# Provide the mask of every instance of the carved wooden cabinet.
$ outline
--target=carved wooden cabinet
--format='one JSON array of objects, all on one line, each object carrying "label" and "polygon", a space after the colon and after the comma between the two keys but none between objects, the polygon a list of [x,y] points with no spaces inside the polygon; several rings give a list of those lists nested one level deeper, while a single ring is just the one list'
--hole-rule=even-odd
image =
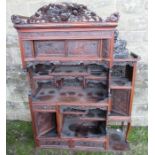
[{"label": "carved wooden cabinet", "polygon": [[[26,69],[31,89],[29,97],[29,103],[31,112],[34,136],[35,142],[37,147],[46,148],[65,148],[83,150],[128,150],[128,145],[127,138],[131,124],[131,115],[134,92],[134,88],[136,69],[136,64],[139,57],[135,54],[123,55],[126,50],[120,40],[117,40],[118,34],[116,30],[118,18],[118,14],[113,14],[104,21],[90,22],[92,21],[78,22],[67,22],[69,21],[37,23],[31,22],[34,16],[29,18],[18,16],[13,16],[12,19],[14,26],[18,31],[23,69]],[[108,126],[112,122],[121,122],[121,128],[116,130]],[[46,12],[50,9],[46,7]]]}]

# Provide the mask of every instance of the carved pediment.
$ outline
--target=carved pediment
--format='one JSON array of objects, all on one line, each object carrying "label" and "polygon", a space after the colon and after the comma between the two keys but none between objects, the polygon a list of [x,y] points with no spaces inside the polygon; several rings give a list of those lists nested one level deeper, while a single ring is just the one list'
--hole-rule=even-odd
[{"label": "carved pediment", "polygon": [[83,5],[84,4],[68,3],[51,3],[51,4],[43,6],[44,7],[39,8],[35,14],[30,17],[25,17],[17,15],[12,15],[11,19],[14,24],[30,24],[45,23],[64,22],[118,22],[119,18],[119,14],[117,13],[112,14],[112,15],[105,20],[104,20],[100,17],[94,12],[88,9],[87,6]]}]

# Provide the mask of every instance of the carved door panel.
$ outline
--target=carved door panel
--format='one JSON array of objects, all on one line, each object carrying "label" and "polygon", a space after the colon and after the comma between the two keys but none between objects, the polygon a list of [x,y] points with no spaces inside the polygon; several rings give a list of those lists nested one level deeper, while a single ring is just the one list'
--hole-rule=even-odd
[{"label": "carved door panel", "polygon": [[130,90],[112,90],[112,111],[119,114],[123,115],[127,115],[129,114],[130,98]]}]

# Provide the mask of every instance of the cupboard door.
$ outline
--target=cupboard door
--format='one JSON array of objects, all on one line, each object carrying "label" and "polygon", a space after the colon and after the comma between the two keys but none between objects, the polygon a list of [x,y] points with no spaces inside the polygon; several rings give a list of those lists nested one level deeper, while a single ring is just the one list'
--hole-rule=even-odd
[{"label": "cupboard door", "polygon": [[117,89],[119,90],[112,90],[112,112],[119,113],[117,114],[124,115],[129,115],[130,99],[130,95],[131,91],[129,90],[121,90]]}]

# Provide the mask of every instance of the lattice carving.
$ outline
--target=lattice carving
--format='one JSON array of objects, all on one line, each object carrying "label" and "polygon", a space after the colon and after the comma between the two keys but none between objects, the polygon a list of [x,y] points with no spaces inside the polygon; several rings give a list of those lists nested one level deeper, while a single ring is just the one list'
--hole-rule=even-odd
[{"label": "lattice carving", "polygon": [[130,97],[130,90],[112,90],[112,111],[116,112],[123,115],[128,115],[129,111]]}]

